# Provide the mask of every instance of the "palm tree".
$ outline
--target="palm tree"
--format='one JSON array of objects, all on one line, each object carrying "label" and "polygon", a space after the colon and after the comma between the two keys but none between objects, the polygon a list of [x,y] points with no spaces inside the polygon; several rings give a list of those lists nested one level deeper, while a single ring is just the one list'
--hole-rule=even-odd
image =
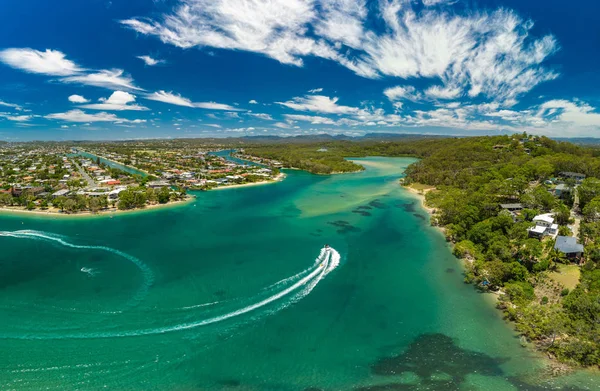
[{"label": "palm tree", "polygon": [[568,263],[568,261],[565,254],[559,250],[555,248],[553,248],[549,253],[549,258],[548,258],[551,262],[564,264]]}]

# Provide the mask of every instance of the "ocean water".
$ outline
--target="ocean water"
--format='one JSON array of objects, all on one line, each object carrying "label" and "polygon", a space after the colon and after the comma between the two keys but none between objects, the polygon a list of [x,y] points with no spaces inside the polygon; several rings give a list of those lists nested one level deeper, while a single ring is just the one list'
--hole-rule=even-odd
[{"label": "ocean water", "polygon": [[0,390],[82,389],[159,390],[494,390],[599,389],[600,383],[596,373],[580,372],[561,378],[548,377],[543,359],[525,348],[486,297],[462,282],[461,265],[450,252],[441,234],[429,226],[429,220],[416,199],[397,184],[405,168],[414,160],[406,158],[357,158],[367,168],[364,172],[332,176],[316,176],[300,171],[288,171],[286,180],[276,184],[196,193],[198,199],[182,206],[103,217],[56,218],[0,214]]}]

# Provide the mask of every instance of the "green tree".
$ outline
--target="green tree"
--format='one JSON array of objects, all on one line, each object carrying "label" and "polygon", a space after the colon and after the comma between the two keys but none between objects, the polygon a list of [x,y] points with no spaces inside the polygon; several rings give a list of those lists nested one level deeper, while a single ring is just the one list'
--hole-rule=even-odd
[{"label": "green tree", "polygon": [[596,197],[600,196],[600,179],[594,178],[587,178],[582,181],[581,185],[577,187],[577,191],[579,199],[579,207],[583,210],[587,205],[591,201]]},{"label": "green tree", "polygon": [[67,198],[62,204],[62,209],[68,213],[72,213],[76,211],[77,211],[77,205],[76,201],[70,198]]},{"label": "green tree", "polygon": [[593,222],[600,221],[600,195],[592,199],[582,208],[582,212],[584,219],[588,222]]}]

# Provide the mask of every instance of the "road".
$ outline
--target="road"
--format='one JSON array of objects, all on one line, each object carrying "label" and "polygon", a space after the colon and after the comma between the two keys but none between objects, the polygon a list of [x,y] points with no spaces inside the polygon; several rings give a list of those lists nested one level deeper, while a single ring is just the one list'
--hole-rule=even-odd
[{"label": "road", "polygon": [[90,175],[77,163],[73,159],[72,162],[77,168],[83,179],[84,178],[88,184],[88,188],[93,188],[97,186],[96,182],[92,179]]},{"label": "road", "polygon": [[579,239],[579,231],[581,219],[581,215],[579,213],[579,198],[576,190],[574,193],[574,201],[573,206],[571,212],[571,216],[574,220],[574,224],[570,225],[573,232],[574,237]]}]

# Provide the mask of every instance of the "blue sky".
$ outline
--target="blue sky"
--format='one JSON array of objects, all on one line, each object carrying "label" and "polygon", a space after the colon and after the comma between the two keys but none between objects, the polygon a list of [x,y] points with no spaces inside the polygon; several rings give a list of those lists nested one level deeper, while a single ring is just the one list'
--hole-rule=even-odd
[{"label": "blue sky", "polygon": [[17,0],[0,2],[0,140],[131,139],[173,137],[230,137],[254,135],[291,135],[323,133],[357,135],[374,132],[476,135],[525,131],[559,137],[600,136],[600,3],[590,0],[567,2],[560,0],[262,0]]}]

